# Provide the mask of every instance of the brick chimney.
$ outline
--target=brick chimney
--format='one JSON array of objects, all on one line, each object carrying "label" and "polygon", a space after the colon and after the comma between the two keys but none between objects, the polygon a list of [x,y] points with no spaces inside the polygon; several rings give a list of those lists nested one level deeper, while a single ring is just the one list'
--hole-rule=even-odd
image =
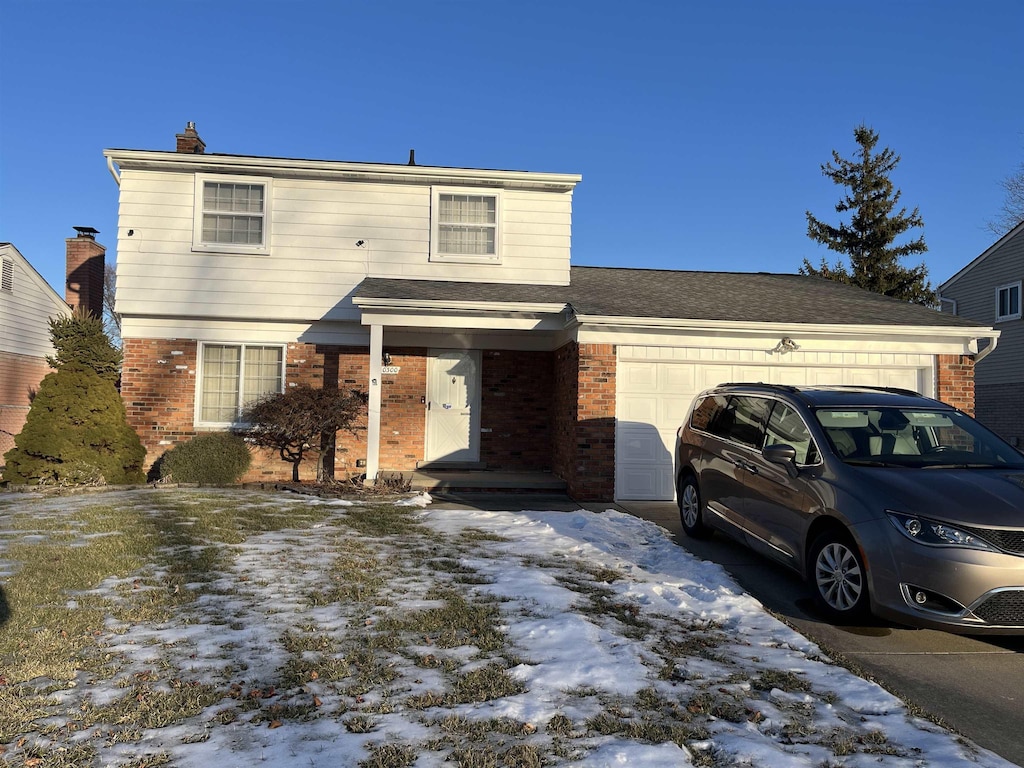
[{"label": "brick chimney", "polygon": [[205,150],[205,144],[199,136],[196,130],[195,123],[189,120],[183,133],[176,134],[176,152],[180,153],[199,154],[203,154]]},{"label": "brick chimney", "polygon": [[74,227],[77,233],[76,237],[66,239],[66,287],[65,300],[73,310],[80,307],[99,318],[103,313],[103,289],[105,262],[105,247],[94,240],[99,231],[91,227]]}]

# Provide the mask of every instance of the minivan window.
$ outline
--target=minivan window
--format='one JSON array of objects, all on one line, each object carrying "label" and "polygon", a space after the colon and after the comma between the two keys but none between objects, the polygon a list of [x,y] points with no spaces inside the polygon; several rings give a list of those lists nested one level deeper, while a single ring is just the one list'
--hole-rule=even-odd
[{"label": "minivan window", "polygon": [[769,403],[766,399],[741,396],[733,396],[711,426],[711,431],[718,436],[752,447],[761,448],[763,441],[763,433],[761,428]]},{"label": "minivan window", "polygon": [[804,421],[796,411],[783,403],[777,402],[773,409],[766,428],[764,447],[779,444],[791,445],[796,451],[795,459],[797,464],[805,465],[818,463],[819,459],[817,448]]},{"label": "minivan window", "polygon": [[691,424],[692,428],[704,431],[711,431],[711,426],[718,416],[726,407],[728,400],[727,396],[721,395],[712,395],[702,399],[695,407],[691,416]]},{"label": "minivan window", "polygon": [[816,410],[816,415],[837,454],[846,462],[852,464],[934,468],[1024,468],[1024,456],[977,422],[955,411],[886,407],[830,408]]}]

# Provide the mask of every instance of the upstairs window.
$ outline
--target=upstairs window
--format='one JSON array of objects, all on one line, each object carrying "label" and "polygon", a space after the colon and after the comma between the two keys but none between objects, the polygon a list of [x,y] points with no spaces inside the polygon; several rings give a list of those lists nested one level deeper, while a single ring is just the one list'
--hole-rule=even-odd
[{"label": "upstairs window", "polygon": [[434,188],[432,198],[431,260],[440,261],[477,262],[500,262],[501,198],[500,192]]},{"label": "upstairs window", "polygon": [[283,383],[284,349],[276,345],[217,344],[204,344],[202,350],[198,399],[198,423],[207,426],[224,426],[238,423],[241,412],[246,405],[266,395],[281,392]]},{"label": "upstairs window", "polygon": [[1021,304],[1021,293],[1022,281],[1001,286],[996,289],[996,322],[1021,319],[1022,315]]},{"label": "upstairs window", "polygon": [[266,251],[268,243],[269,180],[255,180],[247,178],[196,176],[196,206],[193,243],[194,250],[232,251],[241,252]]}]

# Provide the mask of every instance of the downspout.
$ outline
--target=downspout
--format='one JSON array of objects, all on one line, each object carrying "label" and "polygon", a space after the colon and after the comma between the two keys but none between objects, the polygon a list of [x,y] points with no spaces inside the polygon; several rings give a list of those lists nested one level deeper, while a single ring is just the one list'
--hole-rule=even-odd
[{"label": "downspout", "polygon": [[107,159],[107,163],[108,169],[115,181],[118,186],[120,186],[120,178],[118,173],[115,167],[112,157],[108,156]]},{"label": "downspout", "polygon": [[990,339],[990,344],[977,354],[974,361],[975,366],[991,353],[996,347],[998,343],[998,336],[987,337]]}]

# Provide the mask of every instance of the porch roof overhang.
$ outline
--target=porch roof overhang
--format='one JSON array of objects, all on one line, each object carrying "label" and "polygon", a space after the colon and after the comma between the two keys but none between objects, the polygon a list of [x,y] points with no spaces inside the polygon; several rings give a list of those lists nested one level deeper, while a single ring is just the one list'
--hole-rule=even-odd
[{"label": "porch roof overhang", "polygon": [[409,328],[452,328],[478,330],[557,331],[565,329],[571,316],[571,309],[564,303],[500,302],[490,301],[457,301],[373,298],[355,297],[352,302],[361,310],[361,324]]},{"label": "porch roof overhang", "polygon": [[727,335],[753,337],[798,334],[819,339],[912,344],[921,349],[931,346],[946,353],[957,348],[961,354],[979,354],[979,341],[989,341],[978,360],[994,348],[999,330],[829,281],[794,275],[695,273],[604,268],[573,267],[571,285],[563,286],[367,278],[358,288],[352,302],[362,311],[362,324],[439,329],[553,331],[580,338],[587,336],[613,342],[616,336],[631,337],[641,333],[693,338]]}]

